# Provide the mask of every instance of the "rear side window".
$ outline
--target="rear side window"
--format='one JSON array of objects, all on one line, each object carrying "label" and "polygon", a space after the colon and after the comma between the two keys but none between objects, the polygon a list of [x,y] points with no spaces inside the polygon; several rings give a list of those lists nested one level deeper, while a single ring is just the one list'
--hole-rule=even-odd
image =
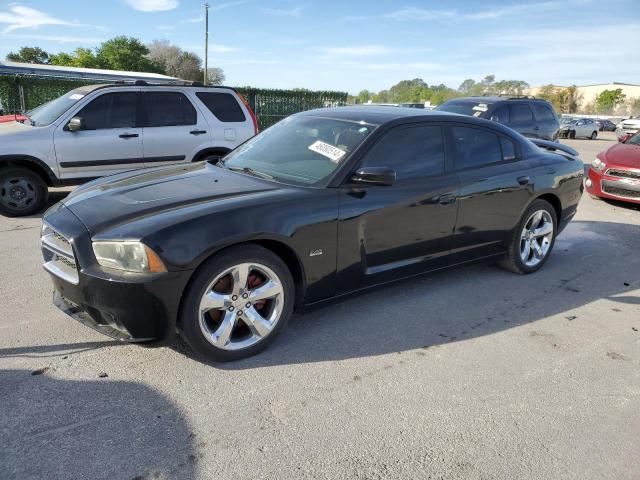
[{"label": "rear side window", "polygon": [[537,120],[542,121],[551,121],[555,120],[555,116],[551,110],[547,105],[541,104],[532,104],[532,109]]},{"label": "rear side window", "polygon": [[146,126],[153,127],[195,125],[197,122],[197,114],[195,109],[185,95],[179,92],[144,92],[144,101],[146,112]]},{"label": "rear side window", "polygon": [[444,143],[442,130],[441,126],[413,126],[409,127],[398,127],[387,133],[367,154],[361,166],[382,166],[392,168],[396,171],[398,180],[405,180],[420,177],[425,177],[443,174],[445,169]]},{"label": "rear side window", "polygon": [[515,144],[510,140],[505,137],[500,136],[500,141],[502,149],[502,154],[503,160],[507,161],[511,161],[516,159],[516,155]]},{"label": "rear side window", "polygon": [[456,126],[452,127],[455,149],[455,165],[458,170],[480,167],[502,161],[502,151],[500,143],[499,136],[493,133],[480,129]]},{"label": "rear side window", "polygon": [[528,105],[524,104],[511,104],[510,107],[510,124],[514,125],[525,124],[529,124],[533,122],[533,118],[531,110]]},{"label": "rear side window", "polygon": [[137,94],[134,92],[122,92],[118,93],[108,93],[101,96],[92,101],[74,116],[83,118],[84,125],[83,130],[95,130],[115,128],[130,128],[136,126],[136,112]]},{"label": "rear side window", "polygon": [[196,95],[205,105],[217,119],[223,122],[244,122],[246,118],[243,111],[235,97],[232,95],[227,93],[213,92],[197,92]]}]

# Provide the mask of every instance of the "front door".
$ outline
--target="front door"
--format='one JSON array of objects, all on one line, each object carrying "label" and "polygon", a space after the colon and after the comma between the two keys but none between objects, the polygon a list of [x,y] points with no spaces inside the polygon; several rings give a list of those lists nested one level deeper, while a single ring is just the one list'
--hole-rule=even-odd
[{"label": "front door", "polygon": [[154,91],[143,92],[144,116],[144,151],[145,165],[149,167],[175,163],[191,162],[200,149],[205,148],[210,144],[211,133],[202,114],[198,112],[186,95],[178,91]]},{"label": "front door", "polygon": [[338,291],[345,292],[357,286],[365,286],[446,266],[456,216],[458,180],[447,164],[443,127],[431,124],[413,124],[394,128],[387,133],[367,152],[359,167],[387,167],[396,170],[397,180],[393,186],[365,186],[346,183],[340,189],[340,201],[338,243],[338,270],[342,271]]},{"label": "front door", "polygon": [[[103,176],[144,166],[142,129],[137,125],[137,93],[133,91],[105,93],[92,100],[59,125],[54,134],[54,144],[61,178],[65,179]],[[71,117],[78,117],[82,119],[82,127],[80,131],[72,132],[66,127]]]}]

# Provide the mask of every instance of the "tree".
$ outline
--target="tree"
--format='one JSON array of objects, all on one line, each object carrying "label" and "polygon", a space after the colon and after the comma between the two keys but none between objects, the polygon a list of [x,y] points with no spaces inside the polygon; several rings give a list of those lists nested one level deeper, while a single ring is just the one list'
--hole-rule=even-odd
[{"label": "tree", "polygon": [[124,36],[119,36],[105,42],[96,50],[96,57],[100,65],[104,68],[116,70],[163,73],[163,68],[148,58],[149,49],[136,38]]},{"label": "tree", "polygon": [[218,67],[214,67],[212,68],[208,68],[207,77],[207,84],[212,85],[221,85],[226,81],[226,77],[222,68]]},{"label": "tree", "polygon": [[619,105],[623,103],[626,98],[626,94],[623,94],[622,89],[619,88],[614,90],[605,90],[598,95],[595,100],[595,104],[596,108],[599,113],[605,113],[609,114],[614,112],[612,111]]},{"label": "tree", "polygon": [[371,92],[365,89],[363,89],[358,93],[357,98],[358,103],[363,104],[368,102],[371,98]]},{"label": "tree", "polygon": [[165,40],[155,40],[147,46],[149,51],[147,58],[157,65],[161,66],[165,74],[186,80],[197,81],[202,81],[203,77],[203,72],[201,67],[202,61],[199,56],[193,53],[185,51]]},{"label": "tree", "polygon": [[45,51],[39,47],[21,47],[18,53],[11,52],[6,56],[6,60],[9,61],[26,63],[37,64],[49,64],[50,60],[50,55]]},{"label": "tree", "polygon": [[475,80],[471,79],[467,79],[462,82],[458,88],[459,92],[465,95],[470,95],[472,91],[476,84]]}]

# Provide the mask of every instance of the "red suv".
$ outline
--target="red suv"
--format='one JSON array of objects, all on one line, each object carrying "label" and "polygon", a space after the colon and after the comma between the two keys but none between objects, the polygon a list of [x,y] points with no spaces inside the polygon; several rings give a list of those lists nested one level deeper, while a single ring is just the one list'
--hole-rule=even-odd
[{"label": "red suv", "polygon": [[614,145],[605,151],[598,154],[596,159],[592,163],[585,181],[586,190],[591,194],[598,197],[615,199],[640,204],[640,132]]}]

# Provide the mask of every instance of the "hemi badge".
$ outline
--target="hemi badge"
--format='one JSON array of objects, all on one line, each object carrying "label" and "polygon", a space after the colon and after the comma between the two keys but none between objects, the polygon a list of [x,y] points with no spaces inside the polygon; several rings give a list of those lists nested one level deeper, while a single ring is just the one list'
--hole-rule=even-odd
[{"label": "hemi badge", "polygon": [[309,255],[310,257],[322,255],[323,253],[322,249],[315,249],[317,250],[312,250]]}]

